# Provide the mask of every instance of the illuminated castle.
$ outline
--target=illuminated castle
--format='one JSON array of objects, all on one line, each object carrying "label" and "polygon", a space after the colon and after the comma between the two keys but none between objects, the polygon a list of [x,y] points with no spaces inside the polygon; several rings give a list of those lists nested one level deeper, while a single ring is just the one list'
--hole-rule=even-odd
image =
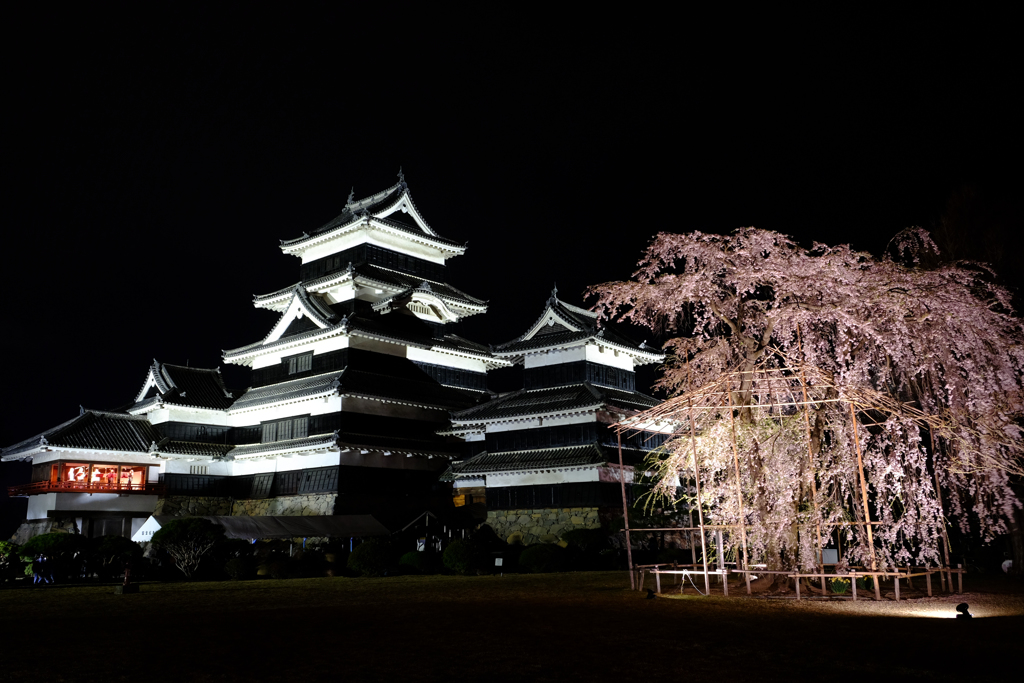
[{"label": "illuminated castle", "polygon": [[[446,261],[465,252],[465,246],[438,235],[421,215],[401,174],[395,186],[360,200],[350,195],[341,215],[316,230],[281,243],[281,250],[301,260],[299,282],[254,299],[254,305],[280,315],[263,340],[223,352],[223,361],[251,368],[248,390],[233,396],[216,370],[152,363],[131,406],[116,412],[83,410],[80,416],[2,451],[3,460],[23,459],[33,462],[31,484],[12,488],[12,495],[28,495],[28,513],[20,538],[72,524],[88,536],[114,533],[137,538],[150,515],[279,516],[373,515],[392,529],[426,510],[452,509],[452,480],[456,505],[486,503],[491,512],[524,505],[566,507],[575,494],[581,507],[605,506],[607,477],[608,424],[621,410],[648,407],[654,400],[633,391],[633,366],[662,360],[661,354],[596,327],[594,314],[561,302],[553,295],[540,320],[518,340],[492,349],[450,333],[451,323],[487,311],[487,304],[447,284]],[[527,387],[511,395],[495,396],[486,390],[487,371],[524,362]],[[537,499],[543,486],[561,486],[559,496]],[[646,450],[655,442],[633,443]]]}]

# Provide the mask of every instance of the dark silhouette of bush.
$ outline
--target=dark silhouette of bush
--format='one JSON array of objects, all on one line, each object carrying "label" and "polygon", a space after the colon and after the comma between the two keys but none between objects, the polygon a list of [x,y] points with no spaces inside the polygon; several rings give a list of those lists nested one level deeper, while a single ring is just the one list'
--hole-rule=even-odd
[{"label": "dark silhouette of bush", "polygon": [[402,555],[399,561],[399,566],[420,574],[431,574],[436,572],[439,568],[441,563],[438,557],[435,553],[424,551],[411,551]]},{"label": "dark silhouette of bush", "polygon": [[556,544],[538,544],[526,547],[519,557],[519,565],[523,570],[533,573],[544,573],[562,571],[566,566],[568,558],[566,549]]},{"label": "dark silhouette of bush", "polygon": [[378,539],[370,539],[355,547],[349,555],[347,563],[348,568],[364,576],[380,576],[385,575],[392,559],[392,551],[388,542]]},{"label": "dark silhouette of bush", "polygon": [[102,580],[115,580],[123,577],[127,567],[131,566],[134,571],[141,563],[144,551],[140,545],[123,536],[113,535],[105,535],[88,541],[88,555],[90,570],[98,575]]},{"label": "dark silhouette of bush", "polygon": [[442,560],[445,567],[459,574],[475,573],[484,567],[485,555],[482,549],[474,541],[466,539],[456,539],[450,543],[443,553]]},{"label": "dark silhouette of bush", "polygon": [[567,544],[585,552],[596,552],[608,546],[608,531],[599,527],[598,529],[573,529],[566,532],[561,537]]},{"label": "dark silhouette of bush", "polygon": [[41,554],[47,557],[49,564],[48,569],[56,580],[76,579],[80,576],[84,562],[87,541],[82,535],[57,532],[53,532],[36,536],[30,539],[20,548],[19,552],[24,560],[31,563],[34,558]]},{"label": "dark silhouette of bush", "polygon": [[233,580],[245,580],[255,578],[257,574],[257,566],[255,557],[248,556],[246,557],[235,557],[228,560],[224,567],[225,573]]},{"label": "dark silhouette of bush", "polygon": [[15,543],[8,541],[0,541],[0,582],[5,582],[9,580],[13,580],[25,574],[23,567],[24,563],[20,556],[20,547]]}]

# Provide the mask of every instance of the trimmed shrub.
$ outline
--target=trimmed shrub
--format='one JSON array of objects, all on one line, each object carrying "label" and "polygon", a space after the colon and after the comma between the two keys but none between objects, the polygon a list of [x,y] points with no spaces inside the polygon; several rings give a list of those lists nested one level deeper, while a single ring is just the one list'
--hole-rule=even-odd
[{"label": "trimmed shrub", "polygon": [[569,546],[573,546],[584,552],[591,551],[597,551],[607,546],[608,540],[608,532],[603,529],[599,528],[597,529],[573,529],[566,532],[561,537]]},{"label": "trimmed shrub", "polygon": [[436,554],[424,551],[411,551],[402,555],[399,561],[400,567],[422,574],[430,574],[435,572],[440,564]]},{"label": "trimmed shrub", "polygon": [[255,578],[257,574],[257,565],[254,557],[236,557],[227,561],[224,568],[225,573],[233,580],[245,580]]},{"label": "trimmed shrub", "polygon": [[140,545],[122,536],[112,534],[89,540],[90,569],[95,571],[102,579],[110,580],[123,577],[126,567],[130,566],[135,567],[142,559],[144,551]]},{"label": "trimmed shrub", "polygon": [[380,576],[385,575],[390,564],[392,553],[389,544],[385,541],[377,539],[370,539],[355,547],[349,555],[347,564],[348,568],[364,576]]},{"label": "trimmed shrub", "polygon": [[526,547],[519,557],[519,566],[526,571],[533,573],[544,573],[561,571],[565,566],[567,558],[567,550],[556,544],[538,544]]},{"label": "trimmed shrub", "polygon": [[50,559],[47,568],[56,580],[66,580],[76,578],[81,574],[87,540],[82,535],[54,532],[35,536],[28,540],[19,550],[20,555],[29,565],[25,571],[26,575],[32,575],[31,565],[35,557],[42,555]]},{"label": "trimmed shrub", "polygon": [[483,553],[478,545],[471,540],[457,539],[450,543],[443,553],[442,560],[445,567],[459,574],[466,574],[475,572],[483,568]]}]

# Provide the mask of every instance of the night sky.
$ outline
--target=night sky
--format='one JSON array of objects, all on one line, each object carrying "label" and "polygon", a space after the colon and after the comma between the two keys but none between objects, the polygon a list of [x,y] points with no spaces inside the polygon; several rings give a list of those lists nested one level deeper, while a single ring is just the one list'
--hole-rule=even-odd
[{"label": "night sky", "polygon": [[[675,17],[651,14],[556,17],[524,14],[522,9],[416,13],[393,5],[372,16],[316,3],[255,14],[250,3],[219,3],[216,9],[107,3],[72,10],[40,9],[8,24],[5,152],[8,214],[0,274],[9,312],[3,335],[6,365],[0,446],[11,445],[77,415],[80,405],[104,410],[132,401],[152,360],[215,368],[221,351],[263,338],[277,314],[252,308],[251,297],[297,282],[299,259],[281,254],[277,242],[316,228],[340,213],[352,186],[358,198],[392,185],[401,166],[420,210],[439,234],[470,244],[466,254],[450,262],[451,283],[491,303],[490,313],[467,320],[456,332],[482,343],[502,343],[526,331],[557,281],[560,297],[580,305],[586,285],[629,277],[645,245],[657,231],[729,231],[747,224],[790,234],[803,242],[849,243],[878,254],[896,231],[913,224],[934,228],[945,214],[973,238],[960,248],[996,260],[1008,283],[1019,287],[1022,232],[1019,40],[1012,37],[1009,17],[995,14]],[[23,469],[4,465],[4,485],[23,476]],[[224,370],[236,390],[245,376]],[[5,507],[7,521],[24,513]]]}]

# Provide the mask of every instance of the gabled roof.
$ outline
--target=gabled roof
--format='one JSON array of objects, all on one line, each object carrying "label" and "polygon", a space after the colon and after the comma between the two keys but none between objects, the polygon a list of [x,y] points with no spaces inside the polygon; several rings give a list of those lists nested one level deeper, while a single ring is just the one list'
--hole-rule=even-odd
[{"label": "gabled roof", "polygon": [[579,384],[535,390],[520,390],[468,409],[452,413],[452,420],[455,425],[538,415],[558,414],[598,409],[607,405],[633,411],[655,406],[659,403],[656,399],[637,392],[595,386],[587,382]]},{"label": "gabled roof", "polygon": [[80,415],[47,431],[4,449],[1,456],[4,461],[30,457],[36,451],[48,448],[56,448],[141,453],[148,454],[152,445],[163,438],[146,418],[104,411],[84,410]]},{"label": "gabled roof", "polygon": [[142,387],[136,397],[135,403],[129,410],[135,414],[151,404],[159,403],[217,410],[222,410],[230,406],[234,399],[233,394],[229,392],[224,384],[219,368],[207,369],[167,364],[154,360],[148,371]]},{"label": "gabled roof", "polygon": [[387,232],[403,234],[415,240],[432,246],[453,256],[465,252],[465,246],[437,234],[424,219],[413,201],[407,184],[401,177],[398,183],[379,193],[357,200],[350,196],[341,214],[318,229],[294,239],[281,241],[281,249],[286,253],[299,254],[309,247],[350,231],[371,227]]},{"label": "gabled roof", "polygon": [[528,353],[551,348],[561,348],[592,343],[616,349],[630,356],[637,365],[664,361],[665,355],[642,343],[638,344],[611,329],[607,325],[599,328],[597,314],[564,302],[557,298],[557,287],[547,301],[543,313],[525,333],[512,341],[493,346],[495,356],[516,359],[520,359]]}]

